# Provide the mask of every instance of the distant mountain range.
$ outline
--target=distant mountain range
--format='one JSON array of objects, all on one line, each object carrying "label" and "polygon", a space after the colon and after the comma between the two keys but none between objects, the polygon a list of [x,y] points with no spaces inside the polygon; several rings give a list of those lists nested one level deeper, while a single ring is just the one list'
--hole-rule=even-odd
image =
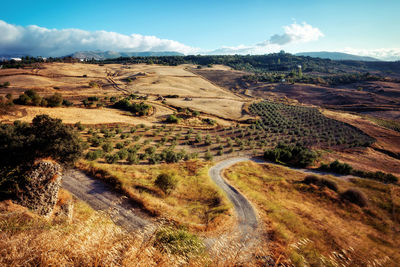
[{"label": "distant mountain range", "polygon": [[177,52],[168,51],[162,52],[129,52],[101,51],[79,51],[81,52],[76,52],[70,55],[68,55],[74,58],[83,59],[90,59],[94,58],[96,60],[100,60],[117,58],[122,57],[139,57],[160,56],[183,56],[184,54]]},{"label": "distant mountain range", "polygon": [[319,58],[335,60],[346,60],[365,61],[379,61],[381,60],[372,57],[360,56],[345,53],[337,52],[326,52],[322,51],[324,52],[307,52],[297,53],[294,55],[299,56],[307,56]]},{"label": "distant mountain range", "polygon": [[[144,52],[126,52],[104,51],[80,51],[72,54],[66,55],[79,59],[85,59],[89,60],[93,59],[98,60],[113,59],[121,57],[145,57],[170,56],[184,56],[184,54],[177,52],[172,51],[156,52],[150,52],[152,51]],[[336,60],[343,60],[366,61],[383,61],[372,57],[360,56],[345,53],[337,52],[302,52],[294,54],[297,56],[310,56],[310,57],[327,59]],[[14,58],[20,58],[22,55],[0,55],[0,61],[7,60]]]}]

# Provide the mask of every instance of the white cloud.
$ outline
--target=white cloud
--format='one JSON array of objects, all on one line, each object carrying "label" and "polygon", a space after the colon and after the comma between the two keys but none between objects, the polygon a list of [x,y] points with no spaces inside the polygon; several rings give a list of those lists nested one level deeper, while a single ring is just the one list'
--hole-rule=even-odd
[{"label": "white cloud", "polygon": [[301,24],[295,22],[290,25],[283,27],[285,33],[281,34],[276,34],[270,37],[270,39],[264,41],[250,46],[241,45],[234,47],[223,47],[207,53],[210,54],[262,54],[276,52],[282,49],[282,46],[290,44],[303,43],[314,41],[318,41],[317,40],[325,35],[317,28],[310,25],[305,22]]},{"label": "white cloud", "polygon": [[283,26],[285,33],[281,35],[276,34],[271,37],[269,41],[272,44],[285,45],[291,43],[302,43],[306,42],[315,41],[324,36],[324,35],[319,29],[308,24],[304,22],[301,24],[294,23],[288,26]]},{"label": "white cloud", "polygon": [[352,54],[354,55],[365,56],[373,57],[378,59],[391,61],[400,60],[400,48],[392,48],[372,49],[357,49],[348,47],[340,51],[341,52]]},{"label": "white cloud", "polygon": [[63,56],[78,51],[100,50],[105,51],[111,50],[121,52],[165,51],[174,51],[189,54],[197,53],[198,49],[187,46],[174,40],[162,39],[152,36],[144,36],[139,34],[125,35],[113,32],[101,31],[96,31],[92,32],[76,29],[49,29],[33,25],[25,27],[8,24],[4,21],[0,20],[0,54],[6,55],[25,54],[36,56]]}]

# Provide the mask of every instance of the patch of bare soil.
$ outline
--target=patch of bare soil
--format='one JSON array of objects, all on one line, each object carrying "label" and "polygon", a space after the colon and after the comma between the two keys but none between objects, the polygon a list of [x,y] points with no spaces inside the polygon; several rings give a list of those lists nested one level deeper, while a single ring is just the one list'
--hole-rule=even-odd
[{"label": "patch of bare soil", "polygon": [[192,68],[191,72],[195,73],[216,84],[217,85],[230,90],[236,91],[242,89],[243,87],[247,87],[246,83],[242,81],[241,77],[244,75],[248,75],[249,73],[241,71],[222,69],[209,68],[203,69],[196,69]]}]

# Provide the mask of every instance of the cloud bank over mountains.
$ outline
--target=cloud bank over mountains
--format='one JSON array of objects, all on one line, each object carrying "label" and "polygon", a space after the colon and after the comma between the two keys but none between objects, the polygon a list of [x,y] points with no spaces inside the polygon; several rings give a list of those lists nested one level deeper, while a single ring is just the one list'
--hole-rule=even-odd
[{"label": "cloud bank over mountains", "polygon": [[197,49],[185,45],[176,41],[165,39],[161,39],[154,36],[145,36],[137,34],[125,35],[113,32],[101,31],[97,31],[91,32],[78,29],[49,29],[33,25],[24,27],[9,24],[4,21],[0,20],[0,54],[7,55],[15,55],[50,56],[62,56],[79,51],[99,50],[104,51],[112,50],[116,51],[127,52],[162,51],[174,51],[189,54],[197,52]]},{"label": "cloud bank over mountains", "polygon": [[[277,52],[283,49],[288,45],[292,46],[298,44],[316,41],[325,36],[320,29],[304,22],[300,24],[296,22],[283,27],[283,33],[273,35],[264,41],[252,45],[226,46],[221,47],[214,50],[204,50],[186,45],[177,41],[166,39],[162,39],[155,36],[146,36],[138,34],[125,35],[114,32],[102,31],[93,31],[93,32],[77,29],[50,29],[33,25],[25,26],[12,25],[0,19],[0,55],[7,55],[12,56],[23,55],[53,57],[63,56],[74,53],[78,51],[106,51],[129,52],[158,52],[171,51],[186,54],[208,54],[212,55],[237,54],[263,54]],[[385,60],[400,60],[400,48],[390,49],[379,49],[371,50],[348,48],[344,48],[337,51],[363,56],[369,56]]]}]

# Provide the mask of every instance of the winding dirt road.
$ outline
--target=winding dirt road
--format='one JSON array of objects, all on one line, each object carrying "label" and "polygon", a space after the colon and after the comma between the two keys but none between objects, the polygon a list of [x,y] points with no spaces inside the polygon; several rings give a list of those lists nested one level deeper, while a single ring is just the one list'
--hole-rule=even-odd
[{"label": "winding dirt road", "polygon": [[[107,212],[116,224],[120,225],[129,230],[136,230],[145,227],[151,227],[156,225],[155,221],[145,213],[133,202],[123,195],[114,191],[112,187],[100,180],[92,178],[77,170],[67,170],[63,177],[62,186],[78,198],[88,203],[93,209]],[[261,163],[266,162],[261,159],[246,157],[233,157],[219,162],[209,169],[209,175],[216,185],[224,191],[229,199],[232,203],[237,214],[239,234],[243,243],[247,243],[247,240],[253,239],[258,227],[257,215],[251,203],[235,188],[224,179],[221,174],[224,169],[236,163],[250,160],[257,163]],[[289,168],[309,174],[326,174],[313,170]],[[343,178],[348,178],[344,176],[337,176]]]},{"label": "winding dirt road", "polygon": [[257,218],[256,214],[250,202],[235,188],[231,185],[223,178],[221,174],[224,169],[236,163],[250,160],[254,160],[249,158],[243,157],[239,157],[237,158],[232,158],[224,160],[211,167],[209,171],[209,175],[216,185],[224,191],[229,199],[232,203],[236,212],[238,220],[238,225],[243,237],[253,232],[258,226]]}]

